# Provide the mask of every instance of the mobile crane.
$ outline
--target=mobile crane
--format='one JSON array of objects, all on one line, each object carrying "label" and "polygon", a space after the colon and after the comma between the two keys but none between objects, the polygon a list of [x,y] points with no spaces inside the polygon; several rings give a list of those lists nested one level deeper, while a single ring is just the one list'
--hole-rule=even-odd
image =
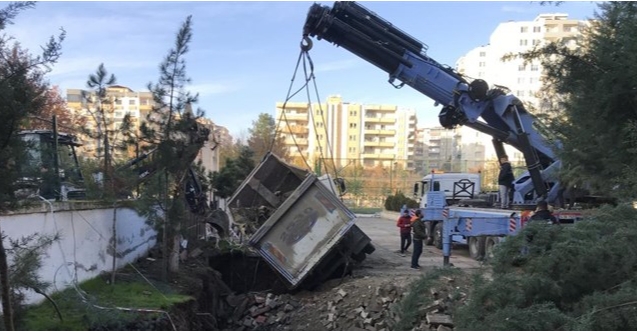
[{"label": "mobile crane", "polygon": [[[525,108],[522,102],[504,87],[495,85],[491,87],[482,79],[469,80],[450,67],[442,65],[427,55],[427,46],[356,2],[335,2],[332,8],[314,3],[310,8],[303,29],[303,40],[300,46],[308,50],[313,46],[310,37],[322,39],[344,48],[389,74],[389,81],[396,89],[407,85],[434,100],[436,105],[440,105],[439,122],[445,128],[450,129],[464,125],[492,136],[495,150],[499,160],[505,155],[504,143],[509,144],[523,153],[528,169],[513,182],[514,190],[513,204],[530,205],[542,200],[552,203],[557,199],[561,188],[557,175],[561,163],[553,152],[562,148],[558,141],[551,142],[540,134],[534,127],[534,118]],[[471,251],[473,245],[476,252],[484,252],[484,246],[495,245],[500,237],[517,233],[524,223],[520,211],[453,207],[447,206],[444,192],[431,190],[421,204],[424,221],[429,225],[428,229],[441,237],[445,264],[449,259],[452,236],[467,239]]]}]

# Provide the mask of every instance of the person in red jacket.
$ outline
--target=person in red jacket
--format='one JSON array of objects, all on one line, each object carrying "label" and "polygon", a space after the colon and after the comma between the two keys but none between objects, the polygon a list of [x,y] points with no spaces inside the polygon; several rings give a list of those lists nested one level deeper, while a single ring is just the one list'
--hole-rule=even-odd
[{"label": "person in red jacket", "polygon": [[401,245],[400,254],[404,257],[407,250],[411,244],[412,241],[411,236],[411,219],[410,214],[408,209],[404,209],[402,214],[397,221],[397,225],[400,229]]}]

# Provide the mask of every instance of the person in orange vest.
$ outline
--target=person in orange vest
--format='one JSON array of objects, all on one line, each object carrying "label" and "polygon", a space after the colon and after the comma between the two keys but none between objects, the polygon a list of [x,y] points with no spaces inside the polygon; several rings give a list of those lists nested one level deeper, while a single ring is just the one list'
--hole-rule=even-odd
[{"label": "person in orange vest", "polygon": [[401,215],[397,221],[397,225],[400,229],[400,236],[401,240],[400,251],[401,256],[405,257],[405,253],[411,244],[412,241],[411,236],[411,219],[409,209],[404,209]]}]

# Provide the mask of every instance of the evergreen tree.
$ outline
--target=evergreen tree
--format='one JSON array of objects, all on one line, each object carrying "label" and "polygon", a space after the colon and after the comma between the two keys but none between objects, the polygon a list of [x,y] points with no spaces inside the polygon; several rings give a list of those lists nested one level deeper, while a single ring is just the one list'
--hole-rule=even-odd
[{"label": "evergreen tree", "polygon": [[637,34],[637,4],[632,2],[606,2],[600,4],[590,27],[583,31],[583,37],[576,48],[569,48],[565,39],[520,55],[527,60],[540,59],[546,71],[545,84],[548,95],[543,104],[544,108],[551,108],[552,129],[557,133],[563,144],[563,149],[557,153],[563,162],[564,176],[570,183],[589,184],[594,190],[631,200],[637,197],[637,180],[633,171],[637,165],[637,151],[634,147],[637,140],[634,135],[637,119],[637,100],[634,95],[637,90]]},{"label": "evergreen tree", "polygon": [[104,187],[107,193],[113,193],[112,182],[112,151],[111,146],[112,138],[117,132],[113,126],[112,122],[115,99],[107,95],[107,87],[116,84],[116,78],[113,73],[109,76],[104,64],[100,64],[97,70],[94,74],[90,74],[86,84],[88,88],[93,90],[91,94],[83,93],[83,98],[88,106],[87,109],[97,127],[97,131],[95,132],[87,128],[83,128],[84,133],[98,141],[98,146],[97,153],[98,159],[103,159]]},{"label": "evergreen tree", "polygon": [[224,167],[218,172],[214,172],[212,176],[212,184],[215,189],[217,189],[217,195],[223,198],[228,198],[234,193],[244,180],[248,176],[255,166],[254,161],[254,152],[247,146],[240,146],[239,149],[240,150],[239,155],[235,158],[227,158]]},{"label": "evergreen tree", "polygon": [[165,201],[171,200],[167,204],[163,204],[164,215],[162,225],[156,225],[164,231],[163,246],[167,272],[176,272],[179,267],[179,254],[181,239],[181,224],[186,217],[185,196],[186,173],[208,137],[210,131],[197,123],[197,119],[203,116],[203,111],[199,109],[194,114],[190,106],[197,102],[199,95],[193,95],[186,91],[186,86],[191,80],[187,77],[185,57],[189,49],[188,45],[192,39],[191,16],[188,16],[177,33],[175,44],[160,65],[160,76],[157,83],[149,83],[148,87],[153,96],[154,105],[146,120],[140,127],[142,140],[146,150],[156,149],[154,160],[166,171],[161,174],[166,181],[165,186],[169,192],[165,192]]},{"label": "evergreen tree", "polygon": [[248,145],[254,153],[254,158],[255,164],[259,164],[265,155],[270,151],[279,157],[285,160],[287,157],[287,151],[284,145],[282,136],[277,135],[275,119],[270,114],[264,113],[260,113],[257,120],[252,122],[252,126],[249,130],[250,136],[248,140]]},{"label": "evergreen tree", "polygon": [[[0,211],[5,211],[15,206],[17,202],[15,195],[20,168],[20,164],[24,161],[26,156],[25,145],[18,135],[18,131],[27,122],[29,117],[38,116],[45,106],[45,98],[41,98],[49,88],[44,78],[50,66],[56,63],[61,53],[61,43],[66,35],[63,30],[58,37],[51,37],[47,44],[43,47],[40,55],[34,56],[17,44],[11,44],[12,38],[6,35],[0,36],[0,171]],[[8,330],[14,330],[13,312],[10,287],[10,278],[6,252],[3,241],[4,237],[0,236],[0,289],[4,326]],[[35,7],[35,2],[18,2],[9,4],[4,8],[0,10],[0,30],[4,29],[21,11]]]}]

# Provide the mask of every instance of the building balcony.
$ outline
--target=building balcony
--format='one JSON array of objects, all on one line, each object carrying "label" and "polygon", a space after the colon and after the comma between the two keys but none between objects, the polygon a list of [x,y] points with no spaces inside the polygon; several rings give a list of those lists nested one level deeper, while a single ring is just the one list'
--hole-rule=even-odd
[{"label": "building balcony", "polygon": [[390,147],[390,148],[394,146],[394,143],[392,142],[388,142],[370,141],[365,141],[364,144],[364,146],[369,147]]},{"label": "building balcony", "polygon": [[291,138],[287,138],[283,141],[287,145],[296,146],[294,145],[307,146],[308,144],[308,139],[303,139],[297,138],[294,140]]},{"label": "building balcony", "polygon": [[293,125],[295,126],[289,126],[289,127],[284,124],[281,124],[280,128],[280,132],[284,133],[297,134],[308,134],[309,131],[307,127],[303,126]]},{"label": "building balcony", "polygon": [[395,159],[395,155],[393,154],[385,154],[367,153],[363,153],[362,156],[362,158],[367,159],[376,159],[387,160],[391,160]]},{"label": "building balcony", "polygon": [[307,121],[308,119],[308,115],[307,113],[297,114],[291,113],[287,113],[284,115],[278,115],[276,116],[284,121],[293,121],[291,120],[298,121]]},{"label": "building balcony", "polygon": [[388,135],[393,136],[396,134],[396,130],[391,130],[385,129],[381,130],[371,129],[365,129],[364,134],[367,135]]},{"label": "building balcony", "polygon": [[387,117],[365,117],[364,120],[365,122],[370,123],[375,123],[390,124],[394,124],[395,122],[395,118]]}]

